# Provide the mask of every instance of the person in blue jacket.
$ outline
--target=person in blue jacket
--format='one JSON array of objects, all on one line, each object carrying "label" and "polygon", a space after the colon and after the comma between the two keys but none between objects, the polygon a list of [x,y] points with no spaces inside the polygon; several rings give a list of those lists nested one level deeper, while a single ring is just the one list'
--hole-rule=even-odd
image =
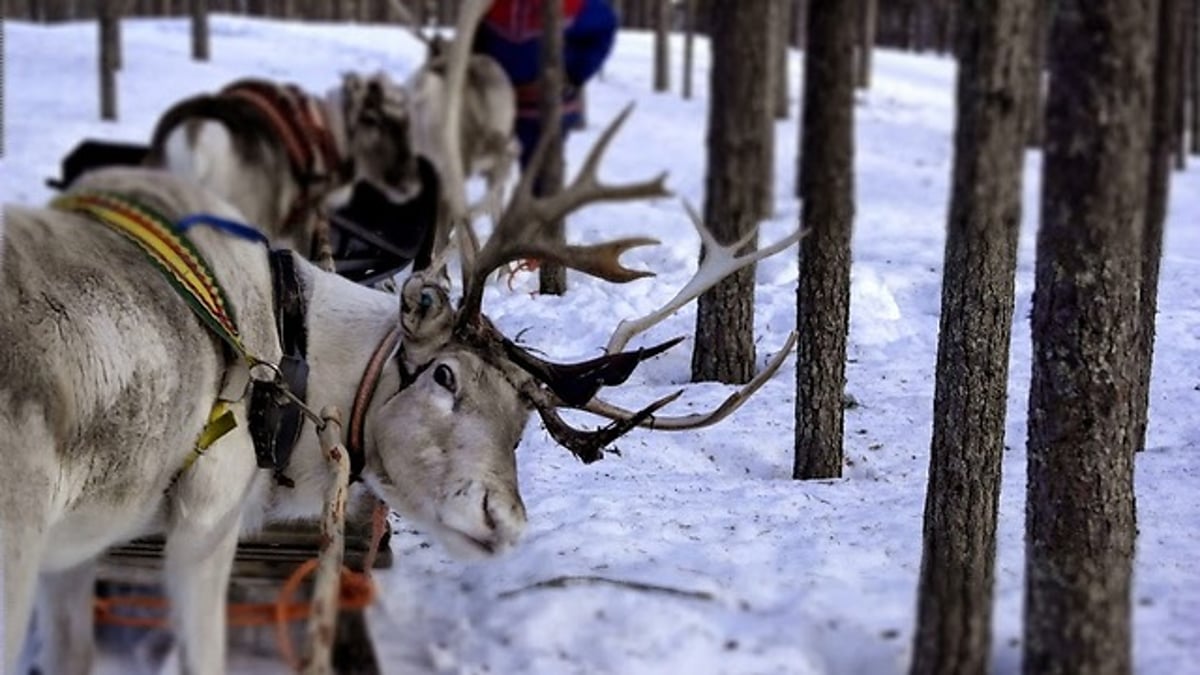
[{"label": "person in blue jacket", "polygon": [[[520,164],[525,169],[541,135],[539,75],[542,23],[542,0],[495,0],[476,33],[473,50],[493,57],[507,73],[516,91],[518,112],[515,132],[521,144]],[[565,76],[563,103],[563,134],[578,126],[582,118],[581,90],[584,84],[599,71],[612,49],[618,28],[617,16],[606,0],[561,0],[563,4],[563,56]]]}]

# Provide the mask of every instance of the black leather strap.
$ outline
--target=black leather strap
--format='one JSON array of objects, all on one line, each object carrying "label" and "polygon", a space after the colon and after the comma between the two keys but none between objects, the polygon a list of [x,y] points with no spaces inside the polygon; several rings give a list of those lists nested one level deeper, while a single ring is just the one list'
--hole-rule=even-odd
[{"label": "black leather strap", "polygon": [[[270,258],[277,333],[284,353],[279,368],[284,386],[301,401],[306,400],[308,374],[304,295],[295,270],[294,253],[288,250],[271,251]],[[278,384],[271,382],[255,382],[251,395],[249,422],[259,468],[272,468],[277,483],[291,488],[294,484],[284,473],[303,427],[304,418],[300,408],[281,395]]]}]

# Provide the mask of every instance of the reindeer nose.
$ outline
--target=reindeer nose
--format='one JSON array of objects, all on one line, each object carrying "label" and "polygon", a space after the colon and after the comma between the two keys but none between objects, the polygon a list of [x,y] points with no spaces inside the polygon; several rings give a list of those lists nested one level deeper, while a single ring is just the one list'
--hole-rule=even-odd
[{"label": "reindeer nose", "polygon": [[506,499],[492,499],[492,491],[485,491],[482,506],[485,524],[495,533],[498,540],[514,543],[519,539],[526,525],[526,514],[524,505],[518,494]]},{"label": "reindeer nose", "polygon": [[441,523],[471,541],[479,553],[496,554],[511,548],[520,538],[526,525],[526,515],[524,505],[516,492],[503,486],[487,486],[477,481],[472,481],[454,492],[443,505],[440,516]]}]

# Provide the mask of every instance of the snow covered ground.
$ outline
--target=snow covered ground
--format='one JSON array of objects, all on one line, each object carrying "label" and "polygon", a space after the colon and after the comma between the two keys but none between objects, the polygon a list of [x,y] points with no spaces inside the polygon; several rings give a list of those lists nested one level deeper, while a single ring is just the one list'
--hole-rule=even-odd
[{"label": "snow covered ground", "polygon": [[[520,548],[500,561],[457,563],[402,522],[396,522],[395,567],[379,576],[383,592],[370,617],[385,672],[539,674],[880,674],[905,672],[911,649],[930,429],[942,251],[950,169],[954,67],[947,59],[879,51],[873,89],[858,96],[857,191],[848,390],[862,404],[846,413],[846,478],[811,482],[791,481],[794,372],[791,362],[742,411],[713,429],[675,434],[635,432],[618,444],[623,455],[583,467],[531,422],[518,454],[530,529]],[[212,23],[213,61],[202,65],[188,59],[188,24],[182,20],[131,20],[124,23],[125,65],[119,80],[121,122],[98,122],[95,25],[44,27],[10,22],[6,27],[6,155],[0,162],[2,200],[40,204],[51,196],[42,179],[58,174],[59,159],[84,136],[145,142],[157,115],[175,100],[249,74],[293,80],[312,90],[326,90],[343,70],[387,70],[399,79],[412,70],[423,50],[402,29],[381,27],[285,23],[216,16]],[[1136,671],[1148,675],[1183,674],[1200,662],[1200,429],[1194,413],[1200,401],[1200,173],[1176,174],[1167,230],[1148,450],[1137,461],[1139,525],[1134,601]],[[536,275],[489,289],[484,306],[503,328],[561,358],[595,356],[619,318],[646,312],[672,295],[696,267],[698,240],[678,201],[593,207],[570,219],[569,236],[584,241],[634,234],[657,236],[664,245],[626,256],[632,266],[653,269],[659,276],[618,288],[573,274],[566,297],[531,297]],[[611,150],[603,174],[615,179],[642,178],[667,168],[675,192],[702,204],[708,49],[698,49],[697,98],[650,94],[651,40],[646,33],[624,32],[602,78],[589,89],[591,128],[570,138],[569,162],[576,165],[602,125],[632,99],[638,108]],[[1040,156],[1031,152],[1027,164],[1025,225],[1022,231],[998,551],[993,662],[995,673],[1018,671],[1022,587],[1025,411],[1030,367],[1029,325]],[[795,247],[758,267],[756,336],[760,363],[777,350],[794,324]],[[635,405],[687,384],[691,341],[644,366],[614,398]],[[794,95],[792,118],[777,125],[776,217],[763,225],[764,242],[795,228],[798,204],[790,196],[797,134]],[[535,589],[532,585],[569,575],[666,586],[686,594],[651,592],[610,583]],[[712,405],[731,390],[723,385],[691,384],[676,410]],[[649,340],[693,332],[695,311],[686,311],[650,332]],[[263,672],[277,667],[237,657],[236,672]],[[110,656],[103,671],[128,672],[128,662]],[[792,55],[793,80],[801,59]]]}]

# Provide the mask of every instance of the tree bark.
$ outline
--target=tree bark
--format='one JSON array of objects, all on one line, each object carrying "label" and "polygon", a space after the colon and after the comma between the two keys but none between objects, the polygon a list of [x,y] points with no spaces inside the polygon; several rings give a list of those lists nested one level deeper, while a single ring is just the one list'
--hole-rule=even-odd
[{"label": "tree bark", "polygon": [[1188,56],[1192,63],[1190,75],[1189,94],[1191,115],[1190,120],[1191,131],[1190,138],[1190,154],[1200,154],[1200,1],[1191,0],[1191,9],[1185,29],[1190,31],[1192,35],[1192,46]]},{"label": "tree bark", "polygon": [[[712,66],[710,70],[710,98],[707,140],[707,167],[704,218],[716,238],[723,243],[735,241],[756,227],[763,211],[761,186],[772,156],[763,127],[770,125],[769,90],[769,58],[770,4],[777,0],[744,0],[740,2],[710,2],[708,24],[711,28]],[[754,333],[754,264],[719,283],[699,298],[696,338],[691,367],[693,381],[715,380],[727,383],[745,383],[753,377],[755,362]]]},{"label": "tree bark", "polygon": [[792,19],[791,23],[792,37],[791,43],[798,50],[804,50],[806,45],[807,29],[808,0],[792,0],[793,4],[792,11]]},{"label": "tree bark", "polygon": [[870,87],[873,51],[876,40],[876,30],[878,18],[878,9],[877,0],[858,0],[861,12],[857,63],[856,84],[858,88],[866,89]]},{"label": "tree bark", "polygon": [[[551,134],[551,143],[537,178],[536,187],[538,194],[545,195],[557,193],[562,190],[564,179],[564,146],[562,136],[562,100],[565,75],[563,68],[563,25],[562,4],[557,2],[543,2],[542,7],[541,68],[540,78],[542,134]],[[540,293],[544,294],[561,295],[567,291],[566,269],[562,266],[544,260],[539,270]],[[561,244],[565,243],[564,221],[559,219],[549,226],[552,238]]]},{"label": "tree bark", "polygon": [[954,0],[938,0],[936,32],[937,49],[940,54],[953,54],[955,45],[955,38],[958,28],[958,3]]},{"label": "tree bark", "polygon": [[[1181,171],[1186,170],[1187,156],[1187,131],[1188,84],[1191,79],[1192,60],[1187,55],[1193,50],[1194,32],[1186,29],[1190,22],[1193,0],[1179,0],[1180,5],[1177,15],[1180,37],[1176,47],[1178,68],[1176,72],[1176,93],[1174,105],[1174,148],[1175,168]],[[1160,0],[1164,8],[1168,0]]]},{"label": "tree bark", "polygon": [[846,339],[849,317],[850,244],[854,214],[854,134],[853,67],[858,12],[854,3],[840,0],[810,0],[804,82],[800,182],[803,226],[810,232],[800,243],[797,306],[798,348],[794,478],[840,477],[842,469]]},{"label": "tree bark", "polygon": [[911,670],[912,675],[982,673],[989,671],[997,513],[1005,429],[1008,372],[1017,243],[1020,224],[1025,122],[1029,77],[1028,32],[1033,29],[1034,0],[964,0],[960,38],[953,182],[944,263],[929,480],[926,494],[917,624]]},{"label": "tree bark", "polygon": [[793,0],[776,0],[773,9],[776,13],[772,21],[774,28],[772,35],[772,75],[774,103],[773,115],[775,119],[787,119],[789,112],[789,53],[791,26],[791,15]]},{"label": "tree bark", "polygon": [[1049,50],[1050,82],[1047,103],[1041,215],[1032,319],[1033,359],[1029,406],[1026,542],[1026,588],[1023,671],[1030,675],[1129,673],[1131,669],[1130,600],[1135,527],[1133,460],[1136,441],[1131,418],[1137,378],[1137,317],[1149,162],[1147,120],[1151,114],[1153,11],[1149,4],[1110,0],[1062,0],[1057,5]]},{"label": "tree bark", "polygon": [[5,113],[6,107],[4,103],[5,99],[5,69],[2,64],[4,64],[6,56],[5,41],[5,23],[0,16],[0,158],[4,157],[6,153],[6,126]]},{"label": "tree bark", "polygon": [[118,114],[116,74],[119,48],[119,33],[117,27],[119,22],[118,5],[122,0],[100,0],[98,7],[99,64],[100,96],[100,117],[104,120],[116,120]]},{"label": "tree bark", "polygon": [[1054,0],[1035,0],[1034,27],[1028,34],[1031,42],[1032,66],[1030,70],[1030,94],[1026,99],[1031,108],[1027,116],[1026,141],[1027,147],[1041,147],[1044,130],[1044,115],[1045,65],[1051,19]]},{"label": "tree bark", "polygon": [[1184,10],[1184,0],[1160,0],[1155,45],[1152,109],[1150,116],[1149,172],[1140,274],[1141,298],[1137,311],[1138,323],[1137,347],[1138,365],[1133,414],[1134,447],[1139,451],[1145,448],[1156,323],[1158,286],[1164,227],[1168,207],[1172,152],[1176,149],[1177,117],[1182,101],[1181,81]]},{"label": "tree bark", "polygon": [[192,59],[199,61],[208,61],[210,57],[210,35],[206,0],[188,0],[191,19],[191,31]]},{"label": "tree bark", "polygon": [[684,43],[682,73],[682,96],[685,100],[693,98],[693,61],[696,9],[696,0],[684,0]]},{"label": "tree bark", "polygon": [[670,53],[670,19],[672,10],[670,0],[655,0],[654,76],[653,81],[653,92],[667,92],[670,87],[669,69]]},{"label": "tree bark", "polygon": [[65,0],[46,0],[44,6],[43,15],[48,23],[56,23],[74,19],[72,9]]}]

